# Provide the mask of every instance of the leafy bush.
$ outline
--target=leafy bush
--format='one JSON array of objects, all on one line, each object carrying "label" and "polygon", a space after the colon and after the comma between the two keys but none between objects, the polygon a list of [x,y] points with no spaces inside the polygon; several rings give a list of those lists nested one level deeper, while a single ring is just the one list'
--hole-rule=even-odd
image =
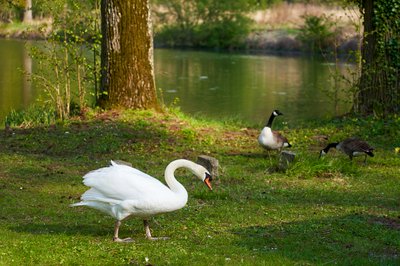
[{"label": "leafy bush", "polygon": [[241,45],[242,41],[247,35],[250,29],[250,19],[245,16],[246,12],[250,10],[251,6],[247,1],[219,1],[215,0],[187,1],[171,1],[157,0],[154,8],[155,16],[158,21],[154,24],[163,25],[155,29],[155,45],[168,46],[218,48],[233,48]]},{"label": "leafy bush", "polygon": [[248,35],[250,22],[245,16],[237,15],[232,18],[225,18],[220,21],[213,23],[204,23],[198,26],[198,33],[196,34],[197,40],[195,38],[195,44],[200,47],[223,48],[235,48],[242,45],[242,41],[244,37]]},{"label": "leafy bush", "polygon": [[298,38],[303,44],[306,50],[310,51],[315,52],[319,50],[325,50],[330,47],[331,42],[335,36],[335,32],[331,30],[333,23],[329,21],[326,17],[322,17],[311,15],[309,16],[304,16],[305,21],[304,26],[300,28],[300,32],[299,33]]}]

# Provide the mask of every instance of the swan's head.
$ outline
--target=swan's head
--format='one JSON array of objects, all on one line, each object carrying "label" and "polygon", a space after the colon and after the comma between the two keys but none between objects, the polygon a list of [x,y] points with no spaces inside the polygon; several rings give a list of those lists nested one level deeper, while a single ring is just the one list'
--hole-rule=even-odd
[{"label": "swan's head", "polygon": [[205,172],[205,179],[204,177],[203,181],[210,190],[212,190],[211,182],[212,180],[212,176],[207,172]]},{"label": "swan's head", "polygon": [[202,180],[207,187],[211,190],[212,190],[211,182],[213,178],[212,177],[208,170],[204,167],[200,165],[197,166],[199,167],[195,167],[197,168],[192,170],[194,170],[193,172],[198,178]]}]

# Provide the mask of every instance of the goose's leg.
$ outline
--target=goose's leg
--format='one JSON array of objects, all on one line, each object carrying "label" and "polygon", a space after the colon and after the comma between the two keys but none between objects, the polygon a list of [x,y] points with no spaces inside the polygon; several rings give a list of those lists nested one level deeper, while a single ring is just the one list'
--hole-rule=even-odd
[{"label": "goose's leg", "polygon": [[115,224],[113,240],[115,242],[133,242],[133,239],[129,238],[121,239],[118,237],[119,230],[120,224],[121,226],[121,221],[119,220],[117,220]]},{"label": "goose's leg", "polygon": [[148,220],[143,220],[146,234],[146,238],[150,240],[158,240],[160,239],[165,240],[169,238],[167,237],[153,237],[151,236],[151,232],[149,227],[149,223]]}]

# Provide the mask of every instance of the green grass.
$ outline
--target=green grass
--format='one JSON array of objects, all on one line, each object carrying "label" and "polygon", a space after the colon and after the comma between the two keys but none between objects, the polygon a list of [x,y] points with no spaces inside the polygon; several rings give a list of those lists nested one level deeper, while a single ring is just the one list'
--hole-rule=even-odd
[{"label": "green grass", "polygon": [[[371,119],[347,118],[282,130],[293,144],[296,160],[287,171],[271,172],[277,162],[277,153],[266,154],[257,144],[258,128],[248,128],[232,123],[190,118],[178,113],[160,114],[145,111],[121,113],[110,112],[91,116],[86,120],[72,120],[65,124],[7,129],[0,131],[0,265],[218,265],[398,265],[400,260],[400,157],[393,150],[400,145],[398,137],[400,122],[397,118],[385,122]],[[169,162],[178,158],[196,159],[202,153],[218,158],[221,167],[212,192],[186,171],[179,170],[176,174],[189,193],[188,205],[178,211],[157,216],[150,220],[153,236],[169,236],[170,240],[146,241],[142,221],[130,218],[122,224],[120,237],[134,237],[135,243],[112,243],[113,219],[95,210],[82,207],[70,208],[69,204],[77,202],[86,188],[82,183],[82,176],[89,171],[107,165],[110,159],[118,159],[130,162],[137,168],[163,180],[163,170]],[[328,135],[332,141],[353,135],[361,136],[377,148],[375,157],[368,158],[367,165],[362,165],[362,157],[352,162],[344,155],[334,151],[319,161],[318,152],[326,143],[318,141],[317,135]]]}]

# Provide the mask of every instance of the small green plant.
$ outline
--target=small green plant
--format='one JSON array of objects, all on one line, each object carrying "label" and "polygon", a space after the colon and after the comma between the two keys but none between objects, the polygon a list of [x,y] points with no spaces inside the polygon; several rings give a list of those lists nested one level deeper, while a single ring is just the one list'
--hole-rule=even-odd
[{"label": "small green plant", "polygon": [[4,122],[6,126],[15,127],[29,127],[55,124],[57,120],[56,113],[54,109],[48,106],[33,105],[25,110],[18,111],[13,109],[6,117]]}]

